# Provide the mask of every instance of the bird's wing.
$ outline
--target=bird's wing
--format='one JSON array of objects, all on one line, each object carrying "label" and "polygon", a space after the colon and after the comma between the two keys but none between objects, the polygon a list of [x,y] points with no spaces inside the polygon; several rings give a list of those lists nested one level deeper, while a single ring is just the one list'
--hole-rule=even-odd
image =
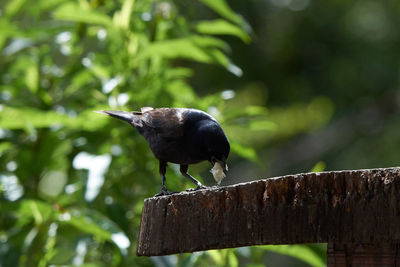
[{"label": "bird's wing", "polygon": [[184,135],[184,131],[183,122],[184,124],[183,115],[186,109],[174,108],[159,108],[147,110],[142,114],[141,119],[144,124],[148,127],[153,129],[156,133],[166,138],[176,138]]}]

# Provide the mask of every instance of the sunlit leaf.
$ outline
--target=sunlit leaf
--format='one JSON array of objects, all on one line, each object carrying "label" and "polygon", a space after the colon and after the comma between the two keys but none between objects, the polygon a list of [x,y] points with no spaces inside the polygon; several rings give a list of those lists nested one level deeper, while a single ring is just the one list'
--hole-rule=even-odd
[{"label": "sunlit leaf", "polygon": [[107,16],[101,13],[94,10],[84,9],[78,4],[70,2],[68,2],[56,9],[53,14],[56,19],[68,21],[85,23],[94,24],[98,24],[102,25],[107,26],[111,24],[111,19]]},{"label": "sunlit leaf", "polygon": [[5,15],[9,17],[11,17],[15,15],[22,7],[26,1],[27,0],[10,0],[12,1],[8,1],[8,3],[5,8]]},{"label": "sunlit leaf", "polygon": [[124,1],[122,6],[121,11],[115,13],[113,18],[114,24],[124,29],[128,29],[129,24],[133,8],[134,4],[134,0],[127,0],[125,1]]},{"label": "sunlit leaf", "polygon": [[97,78],[102,79],[108,79],[110,78],[110,74],[108,68],[105,66],[97,64],[93,64],[93,65],[90,69],[90,70]]},{"label": "sunlit leaf", "polygon": [[311,172],[321,172],[325,170],[326,166],[325,162],[321,161],[319,161],[319,163],[318,161],[310,171]]},{"label": "sunlit leaf", "polygon": [[54,8],[59,4],[65,2],[65,0],[39,0],[41,1],[37,1],[38,9],[41,11],[48,10]]},{"label": "sunlit leaf", "polygon": [[205,253],[211,257],[215,264],[215,265],[222,266],[224,263],[224,258],[225,250],[209,250]]},{"label": "sunlit leaf", "polygon": [[[75,93],[76,92],[81,89],[86,85],[93,80],[93,76],[90,71],[84,70],[75,75],[72,79],[71,83],[67,88],[64,93],[68,96]],[[108,77],[108,75],[106,76],[101,76],[103,77],[101,78]],[[93,69],[90,70],[96,73]]]},{"label": "sunlit leaf", "polygon": [[227,253],[228,253],[227,256],[228,257],[227,262],[227,266],[234,267],[235,267],[239,266],[239,262],[237,257],[234,252],[234,250],[230,249],[229,249]]},{"label": "sunlit leaf", "polygon": [[277,130],[277,126],[276,123],[273,122],[266,119],[262,120],[259,119],[255,120],[251,120],[249,123],[249,128],[254,131],[275,131]]},{"label": "sunlit leaf", "polygon": [[1,142],[0,145],[0,155],[4,152],[12,147],[12,143],[10,142]]},{"label": "sunlit leaf", "polygon": [[167,74],[170,79],[174,79],[185,78],[191,77],[193,74],[194,73],[192,69],[186,68],[179,67],[181,68],[176,68],[169,70]]},{"label": "sunlit leaf", "polygon": [[93,235],[100,240],[106,240],[111,241],[111,234],[114,233],[120,232],[119,228],[115,224],[115,223],[111,221],[107,218],[101,214],[94,210],[84,209],[76,209],[76,208],[68,211],[71,216],[70,220],[61,220],[61,223],[63,223],[72,225],[78,229],[83,232],[88,233]]},{"label": "sunlit leaf", "polygon": [[68,224],[73,226],[85,233],[88,233],[94,236],[101,241],[108,241],[113,242],[120,248],[127,248],[130,244],[130,242],[126,236],[117,224],[104,215],[97,211],[92,209],[79,208],[75,208],[68,211],[70,215],[69,219],[62,219],[66,217],[61,217],[60,223]]},{"label": "sunlit leaf", "polygon": [[97,129],[106,123],[103,117],[93,112],[93,110],[89,110],[79,114],[75,117],[64,114],[60,114],[54,111],[43,111],[31,108],[20,108],[18,109],[10,107],[4,107],[2,111],[0,111],[0,127],[11,129],[25,129],[31,126],[38,128],[56,126],[62,126],[74,129],[78,129],[93,130]]},{"label": "sunlit leaf", "polygon": [[[0,17],[0,40],[4,40],[9,37],[13,37],[22,36],[23,34],[18,28],[15,24],[11,23],[5,19]],[[1,41],[0,44],[1,46]]]},{"label": "sunlit leaf", "polygon": [[58,171],[49,171],[44,174],[39,183],[38,186],[39,193],[47,197],[53,198],[60,194],[64,187],[67,181],[67,176],[64,172]]},{"label": "sunlit leaf", "polygon": [[181,80],[175,80],[177,81],[170,82],[167,87],[167,90],[170,94],[176,101],[175,105],[176,107],[183,106],[189,106],[195,101],[196,97],[191,87],[186,83]]},{"label": "sunlit leaf", "polygon": [[229,35],[233,35],[239,37],[243,42],[248,43],[250,42],[250,38],[249,35],[240,28],[237,26],[225,20],[219,19],[218,20],[210,21],[202,21],[198,23],[197,22],[196,28],[198,32],[205,34],[214,34]]},{"label": "sunlit leaf", "polygon": [[229,6],[225,0],[201,0],[201,2],[202,2],[210,8],[222,16],[228,19],[237,24],[243,24],[243,19],[232,10]]},{"label": "sunlit leaf", "polygon": [[14,227],[20,229],[24,226],[34,221],[36,224],[40,224],[45,221],[49,220],[52,216],[53,212],[53,208],[50,204],[43,201],[36,200],[30,199],[25,199],[20,201],[14,202],[8,202],[2,203],[1,208],[2,212],[7,212],[5,211],[11,212],[16,216],[17,220]]},{"label": "sunlit leaf", "polygon": [[185,39],[189,40],[199,46],[203,48],[213,48],[213,47],[221,49],[227,51],[231,50],[230,49],[229,45],[225,42],[220,39],[209,36],[205,36],[193,35],[191,37],[185,38]]},{"label": "sunlit leaf", "polygon": [[249,105],[250,106],[246,106],[245,111],[246,114],[251,116],[260,115],[267,115],[268,113],[268,109],[265,107],[261,106],[257,106]]},{"label": "sunlit leaf", "polygon": [[183,58],[205,63],[216,63],[226,67],[228,67],[230,63],[226,55],[219,49],[228,49],[227,45],[223,42],[217,39],[209,37],[193,36],[195,37],[183,38],[156,42],[147,46],[141,51],[139,59],[145,59],[151,57],[162,57],[168,59]]},{"label": "sunlit leaf", "polygon": [[31,62],[31,64],[30,65],[26,67],[25,80],[28,87],[31,91],[32,93],[36,93],[37,89],[38,91],[39,79],[39,72],[37,64],[34,63],[36,62]]}]

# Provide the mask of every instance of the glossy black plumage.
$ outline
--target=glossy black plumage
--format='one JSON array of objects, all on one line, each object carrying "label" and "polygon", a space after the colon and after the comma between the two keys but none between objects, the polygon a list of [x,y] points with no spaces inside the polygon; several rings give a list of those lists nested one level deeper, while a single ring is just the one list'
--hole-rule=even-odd
[{"label": "glossy black plumage", "polygon": [[142,108],[142,112],[106,111],[97,111],[99,112],[126,121],[136,128],[145,138],[148,142],[153,153],[160,163],[159,168],[162,179],[162,189],[160,194],[170,194],[165,187],[165,177],[167,162],[180,164],[180,170],[183,175],[193,181],[199,189],[204,187],[200,182],[187,173],[188,165],[207,160],[214,164],[219,163],[226,172],[226,162],[230,149],[229,143],[222,129],[217,121],[210,115],[202,111],[194,109],[178,108]]}]

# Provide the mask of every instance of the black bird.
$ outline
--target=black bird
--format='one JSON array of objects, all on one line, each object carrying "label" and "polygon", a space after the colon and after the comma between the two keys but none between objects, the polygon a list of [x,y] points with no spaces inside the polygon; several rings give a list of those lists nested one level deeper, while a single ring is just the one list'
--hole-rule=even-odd
[{"label": "black bird", "polygon": [[146,107],[141,109],[141,112],[109,111],[96,111],[119,119],[129,123],[138,130],[141,135],[143,135],[148,142],[153,153],[159,161],[159,171],[162,181],[162,185],[161,192],[157,195],[165,195],[172,194],[165,188],[165,175],[168,162],[180,164],[180,172],[196,184],[198,189],[205,188],[202,184],[187,172],[189,164],[193,164],[207,160],[213,165],[212,172],[215,180],[219,184],[224,177],[227,170],[226,161],[230,151],[230,144],[218,122],[210,115],[200,110],[183,108],[155,108]]}]

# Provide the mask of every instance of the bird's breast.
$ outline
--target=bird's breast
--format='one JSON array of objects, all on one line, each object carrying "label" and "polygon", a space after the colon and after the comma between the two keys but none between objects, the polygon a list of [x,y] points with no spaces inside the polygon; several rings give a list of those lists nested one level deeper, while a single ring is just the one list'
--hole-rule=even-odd
[{"label": "bird's breast", "polygon": [[179,164],[194,164],[206,160],[206,158],[198,158],[193,156],[188,149],[185,140],[181,138],[180,139],[168,138],[162,138],[155,136],[151,136],[148,141],[150,148],[155,156],[157,158],[164,161]]}]

